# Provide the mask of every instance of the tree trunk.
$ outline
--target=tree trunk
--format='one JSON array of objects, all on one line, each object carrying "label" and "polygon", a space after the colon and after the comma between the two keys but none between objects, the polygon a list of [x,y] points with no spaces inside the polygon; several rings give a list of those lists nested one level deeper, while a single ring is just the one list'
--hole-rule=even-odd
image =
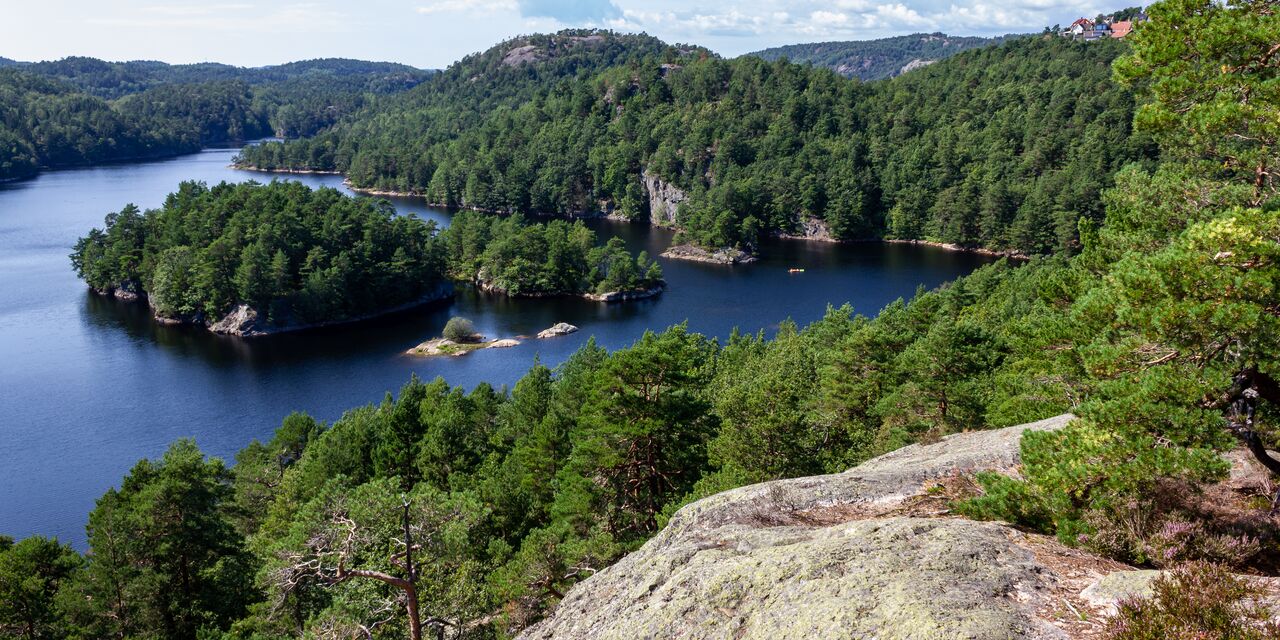
[{"label": "tree trunk", "polygon": [[1233,434],[1240,439],[1256,460],[1274,475],[1280,476],[1280,461],[1270,455],[1258,432],[1254,428],[1254,419],[1259,401],[1264,399],[1280,406],[1280,384],[1268,374],[1259,371],[1255,368],[1247,368],[1235,376],[1234,384],[1228,399],[1227,416],[1228,425]]},{"label": "tree trunk", "polygon": [[410,634],[410,640],[422,640],[422,635],[421,622],[419,610],[419,604],[415,585],[409,584],[404,588],[407,603],[406,607],[409,620]]}]

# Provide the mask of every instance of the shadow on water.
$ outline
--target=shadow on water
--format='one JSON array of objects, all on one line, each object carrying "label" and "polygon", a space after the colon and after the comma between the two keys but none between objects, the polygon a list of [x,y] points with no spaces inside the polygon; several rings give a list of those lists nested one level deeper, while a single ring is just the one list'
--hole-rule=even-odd
[{"label": "shadow on water", "polygon": [[86,323],[98,329],[122,334],[132,341],[154,344],[182,357],[197,359],[215,366],[245,364],[257,367],[303,363],[309,360],[341,358],[345,356],[416,344],[424,327],[443,327],[450,316],[451,301],[439,301],[355,323],[313,328],[275,335],[251,338],[217,335],[195,325],[165,325],[155,322],[147,305],[103,296],[86,291],[82,314]]},{"label": "shadow on water", "polygon": [[194,359],[215,367],[246,365],[257,367],[305,364],[312,361],[337,360],[372,353],[400,353],[426,339],[439,336],[448,320],[457,314],[475,320],[479,330],[492,338],[517,338],[531,341],[535,333],[567,318],[582,325],[591,326],[642,318],[659,303],[660,298],[619,304],[607,304],[568,297],[560,298],[518,299],[487,293],[465,285],[458,287],[455,297],[357,322],[250,338],[216,335],[196,325],[168,325],[156,323],[147,304],[119,300],[87,291],[83,292],[82,321],[102,337],[113,341],[124,335],[132,343],[154,345],[183,358]]}]

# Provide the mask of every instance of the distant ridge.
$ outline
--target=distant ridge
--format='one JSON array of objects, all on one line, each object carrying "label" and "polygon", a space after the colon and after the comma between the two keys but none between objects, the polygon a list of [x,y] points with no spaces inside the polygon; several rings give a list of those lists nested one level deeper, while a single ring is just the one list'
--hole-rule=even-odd
[{"label": "distant ridge", "polygon": [[376,92],[405,89],[417,84],[434,72],[396,63],[333,58],[308,60],[258,67],[241,67],[219,63],[168,64],[164,62],[144,60],[113,62],[90,57],[73,56],[51,61],[27,62],[0,57],[0,67],[17,67],[24,71],[60,81],[101,98],[111,100],[166,84],[180,83],[184,84],[217,81],[242,81],[252,85],[283,82],[300,78],[325,77],[339,79],[359,79],[370,84],[370,89]]},{"label": "distant ridge", "polygon": [[951,36],[942,33],[918,34],[863,41],[844,41],[798,44],[771,48],[747,54],[769,61],[786,58],[793,62],[810,64],[829,68],[846,77],[855,77],[865,81],[888,78],[927,65],[965,50],[994,45],[1019,35],[1009,35],[993,37]]}]

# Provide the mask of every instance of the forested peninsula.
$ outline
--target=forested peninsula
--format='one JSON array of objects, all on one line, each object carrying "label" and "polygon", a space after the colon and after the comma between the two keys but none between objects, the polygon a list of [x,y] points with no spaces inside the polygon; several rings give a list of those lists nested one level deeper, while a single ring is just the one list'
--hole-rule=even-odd
[{"label": "forested peninsula", "polygon": [[40,63],[0,62],[0,181],[29,177],[44,169],[161,157],[192,152],[209,145],[237,143],[269,136],[290,137],[312,135],[381,96],[406,90],[422,82],[430,73],[402,65],[344,60],[317,60],[253,69],[212,64],[171,65],[155,62],[112,63],[91,58],[71,58]]},{"label": "forested peninsula", "polygon": [[634,299],[654,296],[665,287],[661,267],[643,252],[633,258],[620,238],[614,237],[598,247],[596,234],[579,221],[571,223],[559,220],[530,224],[519,217],[503,217],[461,211],[453,218],[444,234],[447,244],[449,272],[456,278],[474,282],[484,290],[524,297],[576,295],[603,301]]},{"label": "forested peninsula", "polygon": [[1132,131],[1134,100],[1131,90],[1110,81],[1110,63],[1128,47],[1121,41],[1081,43],[1055,37],[1024,38],[969,51],[893,79],[863,84],[823,69],[751,57],[723,60],[703,49],[668,45],[647,36],[581,31],[518,38],[466,58],[412,90],[390,98],[311,138],[244,148],[237,162],[243,167],[326,170],[344,173],[355,188],[421,194],[434,203],[493,211],[572,215],[602,212],[679,228],[682,242],[754,253],[761,237],[774,233],[843,240],[874,238],[914,239],[1028,255],[1079,251],[1078,219],[1102,219],[1102,194],[1122,165],[1153,162],[1157,152],[1148,134]]},{"label": "forested peninsula", "polygon": [[104,226],[79,239],[70,258],[78,276],[98,293],[148,303],[159,322],[202,325],[217,333],[252,336],[358,320],[452,296],[452,280],[468,281],[487,290],[514,296],[575,295],[606,302],[654,296],[665,286],[660,267],[645,255],[632,256],[616,238],[598,248],[596,234],[579,222],[528,223],[524,219],[461,213],[447,231],[414,216],[398,216],[387,201],[346,195],[332,188],[313,189],[287,180],[264,184],[253,183],[208,185],[188,181],[167,197],[161,208],[144,212],[132,205],[107,216]]},{"label": "forested peninsula", "polygon": [[95,291],[130,300],[145,300],[162,322],[200,324],[222,334],[255,335],[357,319],[446,297],[452,293],[445,276],[443,243],[438,239],[434,223],[409,216],[398,216],[386,201],[349,197],[334,189],[313,189],[293,182],[204,185],[188,181],[167,197],[162,208],[142,212],[132,205],[107,216],[104,229],[95,229],[78,241],[71,257],[76,273]]}]

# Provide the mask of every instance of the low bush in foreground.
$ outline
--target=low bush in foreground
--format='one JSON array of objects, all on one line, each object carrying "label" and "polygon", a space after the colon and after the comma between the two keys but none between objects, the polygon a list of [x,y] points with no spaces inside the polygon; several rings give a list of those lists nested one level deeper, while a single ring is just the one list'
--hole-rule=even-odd
[{"label": "low bush in foreground", "polygon": [[1187,563],[1157,578],[1153,584],[1153,593],[1151,597],[1130,599],[1120,602],[1117,614],[1107,622],[1105,637],[1109,640],[1261,640],[1280,638],[1280,625],[1269,608],[1257,601],[1264,593],[1260,588],[1219,565],[1204,563]]}]

